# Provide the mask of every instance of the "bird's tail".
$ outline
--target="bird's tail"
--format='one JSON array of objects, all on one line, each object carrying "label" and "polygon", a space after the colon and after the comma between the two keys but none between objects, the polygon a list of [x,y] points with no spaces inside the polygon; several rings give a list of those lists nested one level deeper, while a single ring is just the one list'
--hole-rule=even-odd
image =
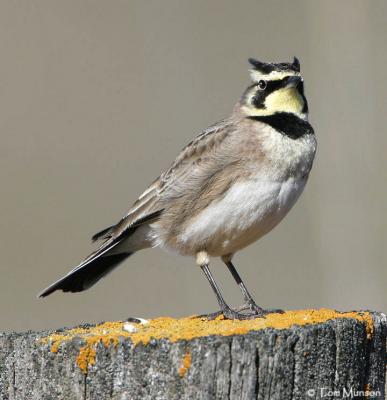
[{"label": "bird's tail", "polygon": [[76,267],[63,277],[49,286],[38,295],[40,297],[45,297],[57,290],[61,290],[65,292],[78,292],[83,291],[89,288],[110,272],[128,257],[137,251],[151,246],[148,236],[149,230],[149,223],[158,217],[163,210],[159,210],[137,219],[133,224],[127,224],[126,218],[123,218],[117,225],[107,228],[93,236],[93,241],[98,240],[104,240],[101,246]]},{"label": "bird's tail", "polygon": [[119,243],[115,243],[106,248],[100,249],[93,253],[78,266],[72,270],[66,275],[52,284],[40,293],[38,297],[45,297],[57,290],[61,290],[64,292],[78,292],[86,290],[93,285],[119,265],[119,264],[133,253],[128,252],[116,253],[115,254],[114,249]]}]

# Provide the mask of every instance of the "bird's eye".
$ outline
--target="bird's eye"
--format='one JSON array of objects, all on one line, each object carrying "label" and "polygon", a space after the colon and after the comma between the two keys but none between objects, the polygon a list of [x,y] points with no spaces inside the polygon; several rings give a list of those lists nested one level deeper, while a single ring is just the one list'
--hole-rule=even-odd
[{"label": "bird's eye", "polygon": [[262,90],[264,90],[267,86],[267,85],[266,81],[262,80],[261,79],[258,83],[258,87]]}]

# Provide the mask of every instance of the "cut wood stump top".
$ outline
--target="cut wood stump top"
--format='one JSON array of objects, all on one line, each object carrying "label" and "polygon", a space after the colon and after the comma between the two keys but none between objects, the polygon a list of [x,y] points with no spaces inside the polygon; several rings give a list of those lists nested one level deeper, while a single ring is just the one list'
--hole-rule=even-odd
[{"label": "cut wood stump top", "polygon": [[385,314],[368,311],[343,312],[327,309],[290,311],[250,320],[227,320],[221,317],[211,321],[195,316],[177,319],[165,317],[83,325],[75,328],[36,332],[0,333],[0,399],[9,400],[80,400],[293,400],[359,398],[371,400],[384,400],[387,321]]},{"label": "cut wood stump top", "polygon": [[[277,329],[285,329],[295,326],[301,326],[311,324],[317,324],[336,319],[354,319],[364,324],[368,339],[372,337],[374,328],[372,314],[366,311],[362,312],[340,312],[330,309],[302,310],[288,311],[283,314],[270,314],[263,318],[244,320],[227,320],[221,316],[211,321],[194,316],[177,319],[169,317],[162,317],[146,320],[141,323],[135,323],[119,321],[115,322],[105,322],[91,326],[82,326],[71,329],[62,329],[40,339],[41,344],[49,344],[52,353],[57,353],[62,344],[76,338],[82,339],[85,343],[80,349],[77,358],[77,363],[82,372],[87,373],[89,366],[94,365],[96,361],[96,347],[100,342],[106,347],[115,346],[124,338],[130,339],[134,345],[141,344],[146,345],[153,340],[166,339],[173,343],[182,340],[188,341],[197,338],[209,336],[222,336],[243,335],[249,332],[270,328]],[[180,374],[189,368],[190,358],[187,353]]]}]

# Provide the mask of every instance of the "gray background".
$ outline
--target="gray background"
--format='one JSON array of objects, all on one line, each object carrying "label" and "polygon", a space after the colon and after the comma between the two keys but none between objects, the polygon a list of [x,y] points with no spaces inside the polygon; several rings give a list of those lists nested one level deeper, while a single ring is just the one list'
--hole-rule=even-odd
[{"label": "gray background", "polygon": [[[266,307],[298,308],[331,307],[342,310],[363,309],[386,310],[387,160],[386,156],[387,2],[383,1],[165,1],[51,1],[0,1],[0,127],[1,237],[0,330],[20,330],[69,325],[90,321],[122,319],[129,316],[187,315],[215,310],[217,306],[209,285],[191,259],[178,257],[155,250],[139,253],[91,290],[78,294],[57,293],[43,300],[36,299],[37,292],[74,266],[91,251],[90,235],[119,219],[144,188],[165,168],[193,135],[228,114],[249,81],[247,59],[250,55],[262,60],[287,61],[295,54],[300,58],[311,112],[310,118],[319,138],[318,154],[306,191],[290,215],[269,235],[236,256],[235,262],[259,304]],[[241,302],[237,289],[219,260],[213,267],[228,300],[235,305]]]}]

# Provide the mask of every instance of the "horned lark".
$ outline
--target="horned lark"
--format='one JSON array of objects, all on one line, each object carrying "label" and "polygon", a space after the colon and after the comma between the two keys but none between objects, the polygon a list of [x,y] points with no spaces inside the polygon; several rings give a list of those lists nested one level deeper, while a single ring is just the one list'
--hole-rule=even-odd
[{"label": "horned lark", "polygon": [[[217,298],[221,311],[227,319],[250,318],[264,315],[269,312],[257,306],[240,277],[231,261],[234,254],[254,242],[273,229],[284,217],[296,202],[306,184],[316,151],[316,140],[312,126],[308,123],[308,107],[298,61],[295,57],[293,63],[266,63],[251,59],[251,82],[227,119],[221,121],[202,132],[185,147],[168,169],[159,176],[140,196],[126,215],[116,224],[94,235],[92,239],[102,242],[100,247],[74,269],[43,291],[39,296],[44,297],[59,289],[65,292],[78,292],[88,289],[132,254],[143,249],[157,247],[182,255],[193,256],[207,278]],[[210,257],[221,257],[242,291],[245,303],[241,309],[233,310],[226,303],[209,269]]]}]

